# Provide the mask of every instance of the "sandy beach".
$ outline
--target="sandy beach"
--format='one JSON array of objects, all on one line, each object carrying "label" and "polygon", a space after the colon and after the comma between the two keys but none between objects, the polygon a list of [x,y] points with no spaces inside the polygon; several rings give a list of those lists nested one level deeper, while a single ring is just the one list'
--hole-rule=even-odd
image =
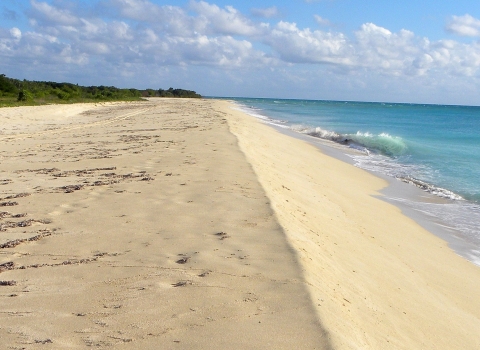
[{"label": "sandy beach", "polygon": [[145,102],[65,105],[0,109],[0,349],[74,349],[91,348],[162,349],[480,349],[480,268],[453,253],[446,243],[378,197],[386,182],[364,171],[326,155],[309,143],[287,136],[238,111],[228,101],[155,98]]}]

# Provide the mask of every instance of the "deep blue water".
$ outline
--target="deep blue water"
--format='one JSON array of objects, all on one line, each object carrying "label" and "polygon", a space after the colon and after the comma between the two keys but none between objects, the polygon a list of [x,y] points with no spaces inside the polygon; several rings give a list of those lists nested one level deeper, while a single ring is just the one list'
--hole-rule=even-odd
[{"label": "deep blue water", "polygon": [[436,105],[301,100],[242,98],[228,98],[237,102],[240,109],[265,121],[303,133],[337,142],[360,150],[361,154],[353,157],[356,166],[369,170],[382,173],[412,183],[429,192],[450,200],[447,206],[432,205],[418,209],[446,221],[448,226],[460,232],[462,236],[480,249],[480,107]]}]

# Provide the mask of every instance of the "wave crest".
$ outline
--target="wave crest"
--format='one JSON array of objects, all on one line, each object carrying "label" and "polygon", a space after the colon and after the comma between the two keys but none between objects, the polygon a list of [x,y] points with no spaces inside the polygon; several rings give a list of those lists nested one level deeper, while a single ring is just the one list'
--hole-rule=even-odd
[{"label": "wave crest", "polygon": [[324,139],[338,142],[341,141],[342,137],[341,135],[333,131],[323,129],[319,127],[307,127],[300,125],[294,125],[290,128],[297,132],[306,134],[315,137]]},{"label": "wave crest", "polygon": [[392,156],[399,156],[404,154],[407,152],[408,148],[406,144],[401,137],[392,136],[386,133],[382,133],[378,135],[374,135],[367,132],[367,133],[358,132],[355,134],[346,135],[346,137],[356,143],[372,150],[376,150],[385,155]]},{"label": "wave crest", "polygon": [[355,134],[340,134],[333,131],[323,129],[319,127],[308,127],[301,125],[294,125],[290,128],[297,132],[324,139],[348,145],[365,147],[366,151],[370,150],[385,155],[393,157],[403,155],[407,152],[408,148],[406,144],[401,137],[392,136],[387,133],[382,133],[375,135],[367,132],[363,133],[359,131]]}]

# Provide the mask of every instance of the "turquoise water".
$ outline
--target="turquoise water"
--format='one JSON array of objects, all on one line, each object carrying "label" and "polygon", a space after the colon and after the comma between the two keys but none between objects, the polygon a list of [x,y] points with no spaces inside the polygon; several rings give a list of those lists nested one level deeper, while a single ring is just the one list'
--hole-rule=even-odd
[{"label": "turquoise water", "polygon": [[448,199],[448,203],[444,205],[432,204],[428,205],[416,203],[417,209],[433,217],[443,220],[444,224],[456,231],[463,238],[476,246],[480,250],[480,107],[435,105],[299,100],[239,98],[228,98],[237,102],[240,109],[267,122],[302,133],[334,141],[361,151],[359,155],[353,157],[354,164],[359,167],[391,176],[414,185],[433,194]]}]

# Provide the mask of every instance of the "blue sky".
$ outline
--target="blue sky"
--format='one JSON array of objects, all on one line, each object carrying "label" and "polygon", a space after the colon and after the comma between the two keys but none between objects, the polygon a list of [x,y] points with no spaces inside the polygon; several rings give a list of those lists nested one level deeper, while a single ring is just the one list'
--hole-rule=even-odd
[{"label": "blue sky", "polygon": [[194,90],[204,95],[376,101],[480,105],[480,2],[460,0],[454,1],[304,0],[250,1],[234,2],[222,0],[201,1],[127,0],[3,0],[0,4],[0,73],[20,79],[65,81],[87,85],[113,85],[121,87],[152,88],[180,87]]}]

